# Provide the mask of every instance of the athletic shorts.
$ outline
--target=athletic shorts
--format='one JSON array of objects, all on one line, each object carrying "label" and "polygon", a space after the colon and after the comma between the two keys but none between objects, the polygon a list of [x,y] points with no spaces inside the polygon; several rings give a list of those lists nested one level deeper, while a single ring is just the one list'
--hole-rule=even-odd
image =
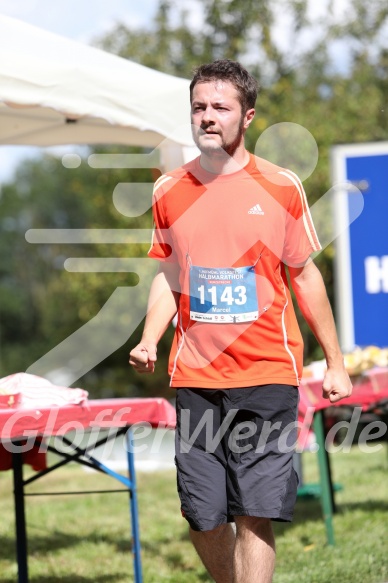
[{"label": "athletic shorts", "polygon": [[297,387],[286,385],[264,385],[255,387],[224,389],[200,389],[178,388],[176,399],[177,417],[175,462],[177,469],[177,482],[182,514],[194,530],[201,531],[211,530],[227,522],[232,522],[235,516],[253,516],[267,518],[278,521],[291,521],[297,493],[298,478],[293,466],[293,452],[296,444],[297,432],[296,424],[299,393]]}]

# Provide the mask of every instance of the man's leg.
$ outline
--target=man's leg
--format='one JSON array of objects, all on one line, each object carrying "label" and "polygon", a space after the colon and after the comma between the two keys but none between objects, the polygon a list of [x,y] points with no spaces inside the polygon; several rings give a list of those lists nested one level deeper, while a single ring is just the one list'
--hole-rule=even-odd
[{"label": "man's leg", "polygon": [[235,534],[230,524],[224,524],[211,531],[195,531],[190,528],[190,537],[197,552],[206,568],[216,583],[233,583],[233,555],[235,544]]},{"label": "man's leg", "polygon": [[245,516],[236,516],[236,539],[234,555],[233,574],[234,574],[233,583],[271,583],[275,565],[275,543],[270,519]]},{"label": "man's leg", "polygon": [[[293,466],[293,446],[296,441],[296,422],[298,399],[298,390],[292,386],[272,384],[230,391],[230,407],[235,408],[239,403],[239,411],[235,417],[228,443],[229,448],[227,489],[228,499],[228,516],[234,516],[236,523],[236,540],[234,558],[234,576],[233,583],[271,583],[273,574],[275,561],[275,543],[270,520],[291,521],[297,492],[297,479]],[[254,432],[247,430],[247,422],[253,424]],[[253,508],[258,517],[248,516]]]}]

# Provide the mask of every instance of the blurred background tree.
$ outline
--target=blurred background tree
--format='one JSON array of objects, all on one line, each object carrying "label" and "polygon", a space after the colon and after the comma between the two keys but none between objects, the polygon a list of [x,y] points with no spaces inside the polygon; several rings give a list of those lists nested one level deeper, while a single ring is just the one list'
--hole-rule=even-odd
[{"label": "blurred background tree", "polygon": [[[376,141],[388,138],[387,102],[388,84],[388,6],[385,0],[354,0],[346,14],[337,17],[334,0],[329,3],[327,14],[318,22],[310,17],[309,0],[196,0],[196,22],[183,1],[161,0],[154,20],[144,29],[132,29],[120,24],[95,43],[101,48],[149,67],[178,76],[190,78],[195,67],[218,58],[239,59],[259,81],[261,88],[256,109],[256,117],[247,135],[247,146],[253,152],[262,131],[279,122],[293,122],[308,128],[319,147],[319,161],[313,173],[304,183],[311,205],[330,188],[330,147],[339,143]],[[153,220],[149,211],[137,219],[123,217],[112,204],[112,193],[118,182],[151,182],[156,177],[148,170],[94,170],[83,164],[77,169],[65,169],[60,160],[50,156],[21,163],[13,182],[2,186],[0,202],[1,232],[0,262],[1,350],[1,376],[23,370],[96,314],[117,286],[136,285],[133,276],[125,273],[71,274],[62,269],[65,257],[111,257],[146,256],[147,246],[105,245],[30,245],[23,237],[28,228],[150,228]],[[174,395],[168,388],[167,360],[173,329],[169,329],[159,347],[157,372],[153,375],[137,375],[127,365],[128,351],[140,339],[141,325],[128,342],[75,384],[86,388],[94,396]],[[331,245],[315,259],[321,270],[333,305],[333,249]],[[306,362],[324,356],[302,319]],[[128,152],[128,147],[92,148],[99,152]],[[279,42],[279,17],[282,21],[284,42]]]}]

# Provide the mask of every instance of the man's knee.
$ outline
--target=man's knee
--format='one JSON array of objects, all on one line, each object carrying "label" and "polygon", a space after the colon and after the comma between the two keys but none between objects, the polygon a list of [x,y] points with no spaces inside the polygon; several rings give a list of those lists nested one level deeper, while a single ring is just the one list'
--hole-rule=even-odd
[{"label": "man's knee", "polygon": [[212,530],[200,531],[195,530],[189,527],[189,532],[191,540],[195,539],[197,540],[200,538],[204,540],[212,540],[221,537],[232,528],[229,523],[225,523],[218,526]]},{"label": "man's knee", "polygon": [[271,519],[269,518],[250,516],[235,516],[236,530],[237,536],[243,536],[252,533],[260,536],[263,532],[267,532],[272,530]]}]

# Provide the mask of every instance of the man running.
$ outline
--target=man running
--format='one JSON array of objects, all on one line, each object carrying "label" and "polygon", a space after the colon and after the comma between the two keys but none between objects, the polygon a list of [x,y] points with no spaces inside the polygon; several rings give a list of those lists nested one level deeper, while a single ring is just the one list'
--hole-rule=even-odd
[{"label": "man running", "polygon": [[179,316],[170,357],[171,386],[177,389],[176,461],[182,512],[189,524],[191,539],[206,568],[217,583],[270,583],[275,562],[275,546],[271,520],[291,521],[297,491],[297,478],[293,468],[291,443],[295,443],[299,384],[303,366],[303,343],[293,307],[287,279],[287,273],[302,313],[324,351],[328,369],[323,384],[323,395],[333,403],[351,394],[352,387],[344,366],[331,310],[322,276],[309,255],[320,248],[302,185],[295,173],[250,154],[244,144],[245,133],[254,117],[258,87],[254,78],[238,63],[226,59],[198,67],[190,86],[191,118],[194,139],[200,151],[200,156],[182,167],[159,178],[155,183],[153,203],[155,230],[149,256],[160,261],[160,267],[151,287],[147,317],[141,342],[130,352],[130,363],[139,373],[152,373],[157,359],[157,344],[174,316]]}]

